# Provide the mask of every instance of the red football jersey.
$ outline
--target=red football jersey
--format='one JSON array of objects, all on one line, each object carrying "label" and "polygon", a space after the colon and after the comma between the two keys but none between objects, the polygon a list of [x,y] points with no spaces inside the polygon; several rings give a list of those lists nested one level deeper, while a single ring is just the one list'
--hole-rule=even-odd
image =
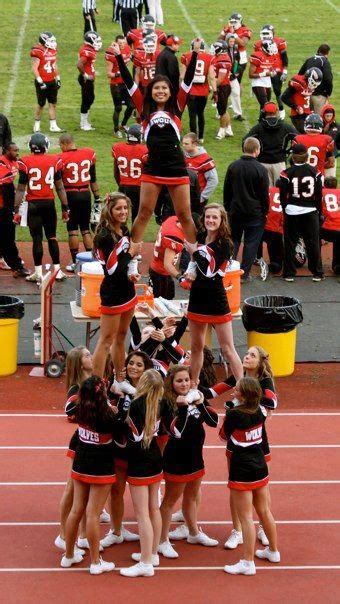
[{"label": "red football jersey", "polygon": [[8,159],[5,155],[1,155],[0,158],[0,164],[2,164],[6,166],[7,168],[11,170],[14,177],[15,178],[18,173],[18,161],[16,160],[12,160]]},{"label": "red football jersey", "polygon": [[165,270],[164,261],[165,249],[172,249],[176,254],[172,264],[176,265],[178,258],[178,254],[183,250],[184,244],[184,234],[178,220],[177,216],[172,216],[165,220],[158,232],[154,247],[154,252],[150,267],[159,274],[167,276],[169,273]]},{"label": "red football jersey", "polygon": [[40,44],[37,44],[31,48],[30,55],[33,58],[39,58],[39,63],[38,70],[40,76],[44,82],[50,82],[54,80],[57,74],[56,67],[57,54],[57,50],[53,49],[47,48]]},{"label": "red football jersey", "polygon": [[[200,96],[208,96],[209,92],[208,74],[209,68],[213,58],[210,54],[200,51],[197,56],[197,60],[193,82],[190,91],[189,95]],[[181,63],[188,66],[193,52],[187,52],[181,56]]]},{"label": "red football jersey", "polygon": [[279,188],[275,187],[269,187],[269,209],[265,226],[265,230],[283,234],[283,214],[281,205],[280,201],[280,197]]},{"label": "red football jersey", "polygon": [[[225,39],[227,34],[230,33],[234,33],[240,38],[245,38],[250,39],[252,35],[252,30],[250,30],[247,26],[243,25],[235,31],[234,31],[232,27],[227,24],[223,29],[220,35],[221,38]],[[238,45],[238,50],[241,52],[246,50],[246,47],[243,45]]]},{"label": "red football jersey", "polygon": [[[310,98],[313,91],[308,88],[308,84],[305,79],[303,75],[294,75],[291,79],[288,84],[294,91],[293,99],[293,103],[298,106],[303,108],[303,114],[309,114],[312,112],[310,106]],[[291,116],[299,115],[296,110],[292,108],[291,111]]]},{"label": "red football jersey", "polygon": [[[134,50],[142,48],[142,41],[144,36],[144,32],[140,29],[133,29],[128,32],[126,37],[129,44],[132,44]],[[157,36],[157,50],[160,50],[160,43],[166,40],[166,35],[164,31],[155,28],[155,33]]]},{"label": "red football jersey", "polygon": [[228,85],[230,82],[230,75],[232,64],[228,53],[220,53],[212,58],[212,62],[211,63],[214,67],[216,78],[218,78],[219,73],[222,69],[227,72],[225,76],[220,85]]},{"label": "red football jersey", "polygon": [[155,76],[156,64],[157,55],[158,57],[159,52],[157,49],[155,53],[146,53],[144,50],[140,49],[135,52],[133,60],[133,64],[136,68],[140,68],[140,74],[139,85],[144,89]]},{"label": "red football jersey", "polygon": [[[114,77],[110,79],[110,85],[121,84],[124,82],[121,76],[116,58],[112,50],[111,46],[105,51],[105,60],[113,64],[112,71],[114,73]],[[121,54],[124,60],[125,64],[128,64],[131,58],[131,50],[127,43],[124,48],[121,50]]]},{"label": "red football jersey", "polygon": [[131,144],[125,142],[115,143],[112,147],[112,156],[113,156],[118,168],[120,176],[120,185],[136,186],[140,186],[142,170],[142,166],[145,161],[148,151],[146,145],[137,143],[138,144]]},{"label": "red football jersey", "polygon": [[275,55],[269,55],[261,50],[259,50],[250,55],[249,61],[250,63],[255,66],[256,70],[255,73],[260,77],[262,76],[263,72],[267,71],[271,71],[275,70]]},{"label": "red football jersey", "polygon": [[82,148],[80,149],[74,149],[61,153],[60,156],[63,165],[62,170],[62,177],[65,189],[69,191],[83,189],[88,189],[90,182],[90,168],[95,163],[96,159],[95,151],[91,148]]},{"label": "red football jersey", "polygon": [[79,58],[85,59],[84,66],[84,70],[87,75],[92,76],[93,80],[95,77],[95,69],[94,65],[96,60],[97,52],[90,44],[83,44],[80,49],[78,54]]},{"label": "red football jersey", "polygon": [[295,137],[293,145],[298,143],[306,146],[308,153],[308,163],[314,167],[323,174],[325,173],[325,164],[328,157],[334,154],[334,141],[331,136],[324,134],[300,134]]},{"label": "red football jersey", "polygon": [[[282,38],[274,36],[273,41],[276,43],[278,51],[275,55],[271,55],[274,59],[273,63],[276,70],[278,72],[282,73],[282,72],[284,68],[281,56],[281,53],[287,50],[287,45],[286,41]],[[257,51],[261,50],[262,46],[262,42],[261,40],[257,40],[254,44],[254,50]]]},{"label": "red football jersey", "polygon": [[186,156],[185,159],[187,167],[193,170],[197,173],[198,180],[201,192],[202,192],[206,185],[205,173],[210,170],[216,167],[215,162],[209,154],[204,151],[204,152],[198,155],[191,157]]},{"label": "red football jersey", "polygon": [[323,189],[322,209],[322,213],[325,218],[325,220],[322,225],[323,228],[330,230],[340,231],[340,189],[327,189]]},{"label": "red football jersey", "polygon": [[0,209],[4,207],[4,201],[2,195],[2,185],[4,185],[12,183],[14,179],[14,176],[11,169],[7,167],[7,165],[0,164]]},{"label": "red football jersey", "polygon": [[21,158],[18,162],[19,171],[25,173],[28,178],[26,201],[33,201],[54,199],[54,193],[53,191],[56,174],[61,171],[63,166],[60,157],[54,154],[32,154]]}]

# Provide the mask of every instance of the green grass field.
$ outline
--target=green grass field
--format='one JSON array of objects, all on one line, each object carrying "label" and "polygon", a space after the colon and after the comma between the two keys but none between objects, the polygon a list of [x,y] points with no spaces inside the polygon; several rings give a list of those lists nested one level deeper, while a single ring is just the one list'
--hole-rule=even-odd
[{"label": "green grass field", "polygon": [[[19,144],[22,154],[26,153],[27,143],[33,126],[33,110],[36,102],[30,63],[29,50],[43,29],[52,31],[57,36],[59,52],[58,56],[62,82],[58,105],[58,124],[74,134],[78,146],[89,145],[94,147],[98,156],[97,172],[102,194],[116,188],[113,178],[111,146],[115,140],[112,135],[112,102],[105,72],[104,51],[99,52],[97,61],[96,100],[91,113],[91,120],[97,131],[85,133],[79,130],[80,94],[76,70],[77,52],[82,42],[83,30],[83,20],[80,0],[58,0],[43,2],[39,0],[12,0],[2,12],[0,47],[0,111],[7,112],[13,131],[15,141]],[[339,39],[340,7],[327,0],[309,0],[305,3],[288,0],[281,4],[259,0],[255,3],[242,0],[230,5],[223,0],[163,0],[166,32],[174,32],[184,38],[183,53],[187,50],[196,28],[209,46],[216,38],[232,11],[238,10],[243,14],[245,22],[254,30],[253,42],[257,39],[260,27],[269,22],[274,24],[277,34],[288,40],[289,75],[293,75],[307,57],[314,53],[320,43],[327,42],[332,46],[331,61],[335,78],[335,91],[331,100],[339,112],[339,58],[340,44]],[[228,164],[240,155],[240,141],[249,128],[257,122],[258,106],[256,100],[250,96],[249,79],[244,75],[243,104],[246,121],[233,123],[235,138],[217,142],[214,138],[218,123],[214,118],[215,110],[208,103],[206,113],[205,146],[217,163],[220,182],[213,201],[220,201],[224,177]],[[97,0],[100,11],[97,21],[97,28],[103,39],[103,51],[119,31],[119,25],[112,23],[112,4],[110,0]],[[29,9],[24,36],[21,36],[22,52],[18,53],[18,41],[23,21],[25,8]],[[149,240],[154,240],[155,225],[152,221],[146,235]],[[59,222],[59,239],[66,239],[66,227]],[[48,117],[46,109],[41,129],[48,134]],[[18,229],[20,239],[29,239],[28,229]],[[51,135],[52,151],[57,150],[57,135]],[[183,132],[188,131],[187,115],[185,115]],[[185,17],[185,12],[191,23]]]}]

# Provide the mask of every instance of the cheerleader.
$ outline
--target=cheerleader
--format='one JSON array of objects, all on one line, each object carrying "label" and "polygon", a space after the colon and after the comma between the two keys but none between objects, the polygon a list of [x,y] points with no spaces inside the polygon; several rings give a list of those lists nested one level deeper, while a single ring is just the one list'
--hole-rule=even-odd
[{"label": "cheerleader", "polygon": [[228,488],[230,488],[230,496],[241,523],[243,538],[244,557],[237,564],[224,566],[224,571],[230,574],[237,574],[254,575],[256,571],[254,562],[255,534],[253,516],[253,505],[269,540],[269,547],[260,550],[256,550],[255,554],[258,558],[263,559],[276,563],[280,562],[280,554],[277,547],[276,525],[269,506],[268,489],[268,469],[261,444],[263,428],[266,417],[266,410],[260,406],[262,395],[261,387],[256,379],[246,377],[238,381],[235,388],[235,393],[240,405],[226,412],[225,420],[220,432],[221,438],[227,441],[227,452],[230,459]]},{"label": "cheerleader", "polygon": [[[124,514],[124,496],[126,485],[128,464],[127,457],[127,450],[121,441],[114,442],[114,453],[116,482],[112,484],[111,491],[111,528],[105,537],[101,540],[100,544],[104,547],[108,547],[115,544],[119,544],[125,541],[139,541],[139,536],[126,529],[122,523]],[[123,390],[126,382],[130,385],[129,395],[134,395],[140,379],[144,372],[153,367],[152,362],[144,352],[136,350],[128,355],[125,362],[125,368],[126,378],[123,384]],[[126,402],[113,382],[109,396],[111,400],[111,404],[116,406],[118,411],[122,410]]]},{"label": "cheerleader", "polygon": [[[220,346],[222,354],[229,362],[233,373],[238,380],[242,375],[242,364],[234,346],[230,309],[222,279],[232,252],[232,246],[227,216],[226,212],[221,205],[215,203],[205,206],[203,213],[203,227],[198,236],[198,243],[186,246],[191,253],[196,264],[197,275],[191,286],[187,316],[189,320],[189,326],[191,337],[191,366],[192,382],[194,387],[198,385],[200,371],[203,363],[203,351],[207,327],[208,324],[213,324]],[[193,274],[188,272],[189,278]]]},{"label": "cheerleader", "polygon": [[135,514],[138,522],[141,552],[132,554],[132,559],[138,563],[128,568],[122,568],[120,573],[126,577],[149,576],[154,576],[154,566],[160,565],[157,550],[159,544],[161,529],[161,517],[158,504],[158,489],[163,476],[162,465],[162,457],[156,439],[162,413],[160,404],[163,394],[163,382],[161,376],[154,369],[148,369],[139,380],[136,392],[130,406],[127,423],[128,431],[128,481]]},{"label": "cheerleader", "polygon": [[124,366],[125,356],[125,337],[131,321],[137,301],[134,284],[128,278],[128,264],[140,249],[140,244],[136,244],[130,241],[129,234],[126,224],[130,207],[130,200],[124,194],[117,192],[108,194],[101,215],[94,239],[94,252],[103,265],[104,277],[100,290],[101,304],[100,333],[93,357],[93,366],[95,374],[103,376],[107,355],[111,350],[116,379],[119,380],[121,372]]},{"label": "cheerleader", "polygon": [[168,411],[168,429],[170,433],[170,438],[164,450],[163,457],[163,463],[165,483],[165,493],[161,507],[162,521],[162,529],[161,540],[158,550],[162,555],[168,558],[177,558],[178,554],[169,542],[169,532],[172,511],[178,499],[183,495],[182,511],[188,528],[187,543],[208,546],[216,546],[218,541],[210,538],[197,527],[197,501],[204,471],[203,448],[205,437],[204,423],[212,427],[216,427],[218,423],[218,415],[212,408],[207,405],[202,394],[196,391],[195,396],[190,396],[190,375],[188,367],[176,366],[171,368],[165,381],[165,387],[163,405]]},{"label": "cheerleader", "polygon": [[66,551],[61,561],[61,567],[67,568],[82,561],[82,555],[74,550],[80,520],[86,509],[86,531],[90,549],[91,561],[90,574],[99,574],[113,570],[116,565],[103,561],[99,555],[100,523],[100,513],[109,494],[111,485],[115,480],[113,453],[112,449],[113,435],[120,420],[119,416],[115,415],[107,400],[107,395],[104,380],[94,375],[83,382],[79,391],[79,400],[76,412],[78,424],[78,439],[71,474],[74,486],[74,495],[72,507],[66,523]]},{"label": "cheerleader", "polygon": [[[148,150],[148,156],[141,179],[140,204],[137,217],[132,228],[132,235],[133,241],[138,242],[142,241],[145,229],[155,208],[159,193],[163,185],[167,185],[176,214],[182,226],[186,239],[193,244],[196,240],[196,230],[190,211],[190,202],[189,179],[183,153],[180,147],[180,138],[181,120],[195,73],[198,52],[202,41],[197,38],[193,43],[193,53],[177,96],[173,92],[172,85],[166,76],[158,75],[147,85],[145,98],[142,94],[127,68],[121,55],[118,44],[112,44],[113,51],[116,55],[121,75],[140,117]],[[130,275],[137,275],[137,262],[130,265]]]}]

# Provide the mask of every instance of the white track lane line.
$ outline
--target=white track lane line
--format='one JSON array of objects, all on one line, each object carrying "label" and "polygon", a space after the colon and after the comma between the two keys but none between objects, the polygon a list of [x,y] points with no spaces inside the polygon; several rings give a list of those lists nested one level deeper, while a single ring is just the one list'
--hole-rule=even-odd
[{"label": "white track lane line", "polygon": [[[299,445],[283,444],[281,445],[270,445],[270,449],[310,449],[312,453],[312,449],[325,449],[340,448],[340,444],[305,444]],[[35,446],[25,445],[21,446],[9,445],[8,446],[4,445],[5,446],[0,446],[0,451],[3,450],[7,451],[20,450],[44,451],[49,450],[63,450],[65,451],[69,448],[66,446]],[[223,445],[204,445],[203,449],[220,449],[225,450],[226,447]]]},{"label": "white track lane line", "polygon": [[[283,485],[307,485],[312,484],[317,485],[340,484],[340,480],[307,480],[303,481],[295,480],[286,480],[282,481],[270,481],[270,486]],[[65,486],[67,482],[28,482],[0,482],[0,487],[9,487],[7,486],[15,487],[30,486],[28,487],[53,486]],[[226,487],[227,481],[202,481],[201,485],[214,486],[222,486]],[[161,480],[161,484],[165,484],[165,482]]]},{"label": "white track lane line", "polygon": [[[43,573],[58,572],[89,572],[89,567],[64,569],[60,567],[53,567],[49,568],[0,568],[0,573],[32,573],[39,572]],[[279,566],[256,566],[256,571],[296,571],[303,570],[301,571],[320,570],[340,570],[340,566],[338,565],[317,566],[313,565],[299,566]],[[158,567],[155,570],[156,574],[160,571],[222,571],[224,567],[222,566],[187,566],[179,567],[177,566],[169,567],[163,566],[165,567]],[[121,571],[121,567],[116,567],[113,572]]]},{"label": "white track lane line", "polygon": [[[286,525],[319,525],[340,524],[340,520],[275,520],[275,524]],[[60,526],[60,522],[55,521],[53,522],[0,522],[0,527],[28,527],[33,526],[37,527],[54,526]],[[199,520],[199,524],[208,525],[232,525],[232,521],[218,520],[209,521],[205,520]],[[124,525],[138,525],[137,521],[124,521]],[[181,522],[172,522],[172,524],[176,524],[181,525]],[[255,520],[254,523],[259,525],[259,521]]]},{"label": "white track lane line", "polygon": [[6,100],[4,106],[4,114],[10,115],[11,113],[14,97],[15,90],[18,78],[18,70],[21,59],[23,46],[25,35],[26,28],[29,16],[31,5],[31,0],[26,0],[24,7],[23,15],[20,28],[18,33],[16,49],[10,73],[11,73],[8,87],[7,92]]}]

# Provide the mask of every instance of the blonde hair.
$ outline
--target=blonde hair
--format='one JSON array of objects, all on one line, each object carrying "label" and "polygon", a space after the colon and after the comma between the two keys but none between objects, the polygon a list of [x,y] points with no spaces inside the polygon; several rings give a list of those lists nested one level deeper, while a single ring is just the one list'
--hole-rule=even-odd
[{"label": "blonde hair", "polygon": [[191,142],[198,145],[199,144],[199,140],[197,134],[193,132],[189,132],[183,136],[183,140],[187,138],[191,140]]},{"label": "blonde hair", "polygon": [[169,370],[165,379],[164,384],[164,397],[169,405],[172,412],[177,413],[177,406],[176,401],[178,394],[174,391],[173,384],[174,379],[178,373],[182,371],[186,371],[190,375],[190,367],[183,365],[173,365]]},{"label": "blonde hair", "polygon": [[154,436],[155,425],[159,416],[159,403],[163,395],[164,390],[163,385],[163,381],[159,373],[153,369],[149,369],[143,373],[139,380],[134,399],[141,397],[145,397],[145,421],[143,443],[144,448],[148,448]]},{"label": "blonde hair", "polygon": [[68,391],[71,386],[76,385],[80,386],[84,378],[83,370],[82,365],[82,358],[84,351],[86,347],[82,345],[78,345],[77,347],[73,348],[67,353],[66,362],[66,390]]},{"label": "blonde hair", "polygon": [[116,233],[112,219],[111,212],[112,210],[117,204],[122,199],[126,201],[128,206],[128,210],[130,211],[131,203],[130,199],[124,193],[116,192],[112,192],[107,194],[105,198],[105,202],[102,209],[99,222],[97,226],[94,238],[94,248],[97,249],[97,237],[100,232],[104,229],[109,230],[114,240],[118,241],[119,237],[118,233]]},{"label": "blonde hair", "polygon": [[252,346],[258,351],[259,357],[259,364],[257,376],[259,380],[260,379],[264,377],[269,377],[273,380],[273,373],[270,365],[269,358],[269,354],[260,346],[256,345]]}]

